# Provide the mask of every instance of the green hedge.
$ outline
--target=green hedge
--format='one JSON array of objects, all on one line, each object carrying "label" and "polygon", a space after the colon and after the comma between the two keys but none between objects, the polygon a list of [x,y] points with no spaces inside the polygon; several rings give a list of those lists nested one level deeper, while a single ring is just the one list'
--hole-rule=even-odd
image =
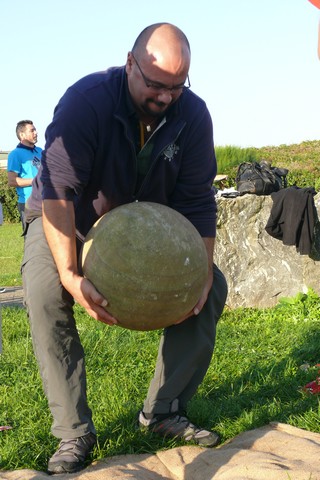
[{"label": "green hedge", "polygon": [[235,180],[239,164],[243,162],[251,162],[265,160],[271,163],[274,167],[286,168],[290,171],[287,178],[288,186],[296,186],[301,188],[312,187],[318,192],[320,191],[320,141],[311,141],[309,142],[303,142],[298,145],[284,145],[276,147],[248,148],[242,148],[234,146],[215,147],[218,169],[218,173],[227,175],[228,177],[224,184],[225,188],[230,187],[236,187]]},{"label": "green hedge", "polygon": [[17,206],[17,196],[15,188],[8,186],[7,171],[3,169],[0,169],[0,198],[2,205],[3,211],[4,221],[8,223],[15,223],[20,222],[20,218],[19,213]]}]

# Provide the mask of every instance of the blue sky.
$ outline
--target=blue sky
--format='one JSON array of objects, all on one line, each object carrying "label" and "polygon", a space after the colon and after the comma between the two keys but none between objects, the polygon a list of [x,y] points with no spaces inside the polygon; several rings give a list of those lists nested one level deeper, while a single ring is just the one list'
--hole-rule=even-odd
[{"label": "blue sky", "polygon": [[0,0],[1,30],[0,150],[10,150],[16,146],[15,127],[18,120],[29,118],[33,120],[39,132],[38,146],[44,147],[45,128],[51,120],[54,107],[68,86],[86,74],[125,63],[127,54],[140,31],[149,24],[164,21],[176,24],[187,34],[191,45],[192,57],[190,76],[193,91],[205,100],[213,118],[215,143],[220,146],[231,145],[243,147],[288,144],[320,139],[320,94],[320,62],[317,57],[317,31],[320,12],[307,0],[209,0],[185,1],[161,0],[157,2],[118,0],[56,0],[52,2],[45,0],[22,1],[18,0]]}]

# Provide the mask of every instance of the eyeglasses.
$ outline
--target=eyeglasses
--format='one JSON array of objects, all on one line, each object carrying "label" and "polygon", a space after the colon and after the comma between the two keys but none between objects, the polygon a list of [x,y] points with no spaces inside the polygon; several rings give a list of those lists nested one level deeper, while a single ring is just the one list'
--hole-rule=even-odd
[{"label": "eyeglasses", "polygon": [[146,86],[146,87],[151,89],[157,92],[164,91],[162,90],[173,92],[178,92],[183,89],[189,89],[191,86],[188,74],[186,80],[183,84],[176,85],[172,87],[168,87],[160,83],[155,82],[147,78],[143,72],[133,53],[131,51],[131,54],[140,72]]}]

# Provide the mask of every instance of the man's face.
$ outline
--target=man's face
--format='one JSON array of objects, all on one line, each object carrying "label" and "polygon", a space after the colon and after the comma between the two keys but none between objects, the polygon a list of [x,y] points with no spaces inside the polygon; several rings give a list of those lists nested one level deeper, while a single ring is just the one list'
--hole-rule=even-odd
[{"label": "man's face", "polygon": [[35,126],[28,123],[25,127],[24,131],[21,133],[20,138],[21,143],[22,143],[28,146],[32,146],[36,144],[37,140],[37,131]]},{"label": "man's face", "polygon": [[145,61],[142,66],[130,51],[128,58],[126,69],[128,76],[129,91],[136,106],[142,115],[149,117],[161,117],[170,105],[177,101],[183,91],[187,75],[187,71],[182,71],[181,74],[173,76],[172,74],[164,70],[159,69],[153,65],[148,65]]}]

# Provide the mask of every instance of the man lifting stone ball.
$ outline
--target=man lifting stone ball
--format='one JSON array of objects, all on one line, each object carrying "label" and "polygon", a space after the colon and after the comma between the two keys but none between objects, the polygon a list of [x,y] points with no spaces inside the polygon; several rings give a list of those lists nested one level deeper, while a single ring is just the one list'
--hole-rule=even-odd
[{"label": "man lifting stone ball", "polygon": [[78,269],[81,246],[89,230],[100,217],[119,206],[138,201],[152,202],[168,206],[186,217],[198,231],[205,245],[208,262],[207,280],[200,296],[192,310],[177,324],[164,329],[160,344],[154,375],[139,415],[139,426],[162,436],[170,436],[210,447],[219,444],[219,437],[215,432],[193,425],[186,415],[187,405],[205,376],[213,354],[217,323],[224,307],[227,291],[225,277],[213,263],[213,255],[216,221],[216,204],[211,188],[216,173],[212,121],[205,102],[190,90],[189,70],[191,57],[189,43],[184,33],[172,24],[160,23],[149,26],[140,33],[127,57],[126,65],[83,77],[68,89],[55,108],[53,120],[46,130],[46,143],[39,172],[26,206],[27,227],[22,271],[25,300],[30,322],[34,348],[53,420],[52,432],[60,441],[58,448],[49,461],[48,468],[49,473],[75,472],[81,469],[96,442],[96,433],[86,395],[86,379],[83,348],[80,342],[73,313],[74,301],[82,306],[92,318],[111,326],[117,324],[117,319],[105,310],[108,301]]}]

